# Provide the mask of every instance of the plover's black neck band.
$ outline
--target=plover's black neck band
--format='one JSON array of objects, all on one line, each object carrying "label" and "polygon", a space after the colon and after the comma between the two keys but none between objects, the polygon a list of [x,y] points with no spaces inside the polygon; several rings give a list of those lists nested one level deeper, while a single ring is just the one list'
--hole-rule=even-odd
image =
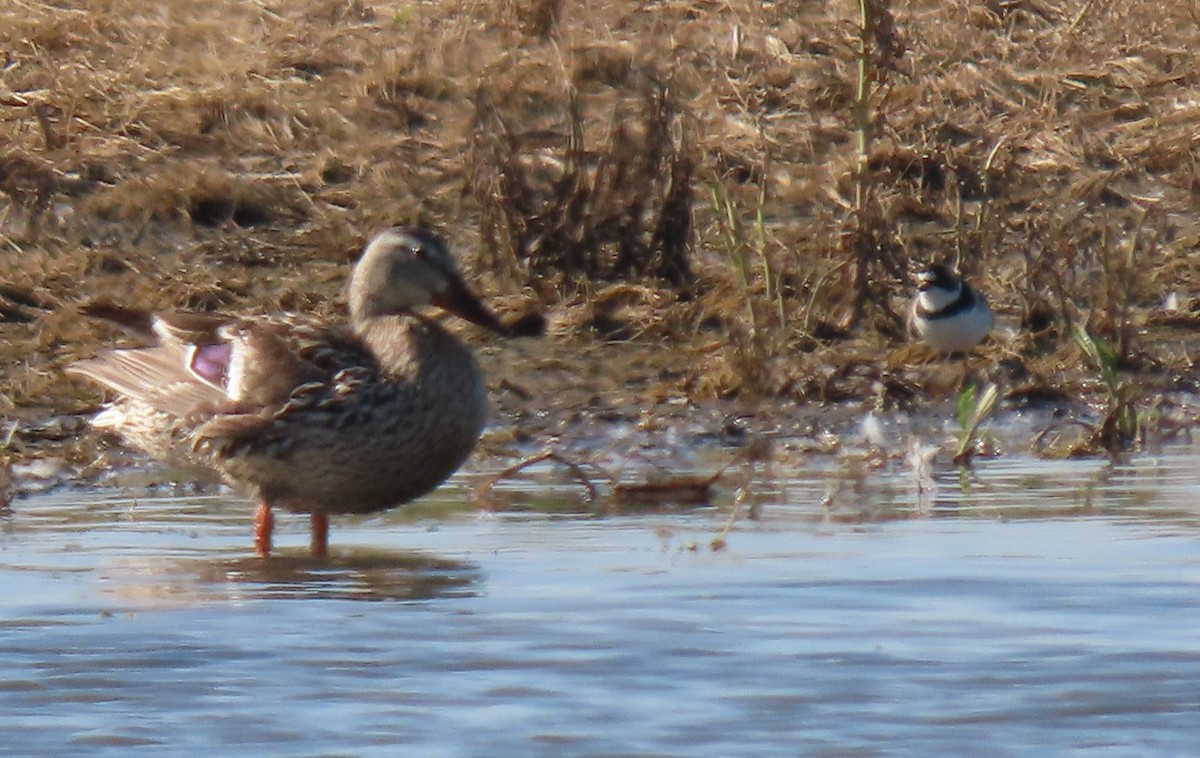
[{"label": "plover's black neck band", "polygon": [[969,286],[963,281],[959,295],[953,302],[938,310],[932,311],[918,306],[918,312],[920,316],[928,320],[935,320],[951,318],[970,310],[975,307],[978,298]]}]

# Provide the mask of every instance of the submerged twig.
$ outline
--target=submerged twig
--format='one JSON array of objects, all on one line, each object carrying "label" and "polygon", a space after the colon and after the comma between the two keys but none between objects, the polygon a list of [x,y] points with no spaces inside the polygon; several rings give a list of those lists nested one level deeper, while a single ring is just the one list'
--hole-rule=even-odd
[{"label": "submerged twig", "polygon": [[[493,502],[491,494],[497,484],[518,474],[533,465],[547,461],[553,461],[566,467],[586,491],[584,502],[590,505],[600,501],[601,488],[590,471],[607,481],[610,505],[600,511],[611,513],[630,506],[660,505],[670,503],[686,505],[703,505],[712,502],[715,486],[734,464],[741,462],[754,463],[764,458],[767,447],[759,443],[752,443],[742,448],[714,473],[706,475],[677,474],[628,482],[619,481],[619,476],[592,461],[579,462],[558,451],[548,449],[520,460],[493,475],[476,487],[476,497],[485,502]],[[739,507],[733,518],[740,512],[740,504],[749,488],[738,491]]]},{"label": "submerged twig", "polygon": [[548,460],[552,460],[566,467],[584,487],[586,491],[585,502],[592,503],[598,499],[599,491],[596,485],[583,469],[582,465],[553,450],[546,450],[538,454],[526,458],[504,469],[486,480],[476,488],[476,495],[482,500],[490,502],[490,493],[498,483],[515,475],[528,467]]}]

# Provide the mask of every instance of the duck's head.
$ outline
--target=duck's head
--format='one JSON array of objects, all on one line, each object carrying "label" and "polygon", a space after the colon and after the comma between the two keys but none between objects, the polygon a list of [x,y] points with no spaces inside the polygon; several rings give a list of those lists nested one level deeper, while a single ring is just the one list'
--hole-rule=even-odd
[{"label": "duck's head", "polygon": [[398,227],[381,232],[368,243],[351,276],[348,294],[352,324],[361,324],[370,318],[409,313],[426,306],[434,306],[503,335],[508,330],[500,321],[467,287],[444,241],[433,233],[419,227]]}]

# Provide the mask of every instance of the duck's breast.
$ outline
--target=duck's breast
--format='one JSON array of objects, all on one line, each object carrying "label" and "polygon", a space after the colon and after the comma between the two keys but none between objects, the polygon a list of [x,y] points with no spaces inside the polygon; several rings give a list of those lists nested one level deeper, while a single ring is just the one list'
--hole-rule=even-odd
[{"label": "duck's breast", "polygon": [[466,349],[438,327],[416,332],[402,351],[392,341],[390,353],[382,350],[381,365],[373,370],[360,368],[340,372],[290,411],[281,412],[251,441],[225,449],[220,466],[228,477],[257,489],[265,498],[292,510],[340,513],[367,512],[394,506],[425,494],[446,479],[467,459],[482,431],[486,416],[486,389],[476,361]]}]

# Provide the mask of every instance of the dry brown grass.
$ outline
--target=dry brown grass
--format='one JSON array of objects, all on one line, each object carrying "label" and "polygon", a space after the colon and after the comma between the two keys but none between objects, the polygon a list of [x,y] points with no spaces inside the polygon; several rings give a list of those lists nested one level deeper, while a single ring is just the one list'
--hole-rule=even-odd
[{"label": "dry brown grass", "polygon": [[682,115],[668,76],[649,63],[635,60],[628,46],[596,46],[578,51],[571,61],[511,56],[488,71],[477,86],[470,163],[473,193],[479,204],[484,248],[495,252],[490,262],[497,268],[508,270],[548,295],[582,283],[653,280],[684,290],[694,282],[689,261],[695,156],[692,146],[692,127]]},{"label": "dry brown grass", "polygon": [[915,380],[887,367],[878,348],[896,345],[898,299],[908,294],[903,272],[915,261],[958,259],[998,308],[1022,323],[1021,337],[988,353],[1020,361],[1035,380],[1058,386],[1083,366],[1064,328],[1074,319],[1116,342],[1129,369],[1190,372],[1188,353],[1151,355],[1137,331],[1171,291],[1182,297],[1174,324],[1194,325],[1200,96],[1200,25],[1187,3],[1066,0],[912,0],[873,4],[894,14],[890,55],[872,76],[870,138],[858,145],[854,109],[859,38],[857,3],[664,0],[652,3],[552,0],[405,2],[326,0],[176,2],[11,0],[0,6],[0,285],[58,307],[30,322],[28,306],[0,296],[5,346],[0,357],[6,407],[80,408],[83,391],[58,381],[58,367],[95,339],[66,305],[123,290],[145,306],[239,309],[298,307],[332,311],[345,261],[373,228],[414,219],[442,228],[495,297],[538,299],[552,310],[552,323],[581,339],[668,339],[689,351],[669,378],[675,391],[700,396],[768,391],[821,400],[906,390]]}]

